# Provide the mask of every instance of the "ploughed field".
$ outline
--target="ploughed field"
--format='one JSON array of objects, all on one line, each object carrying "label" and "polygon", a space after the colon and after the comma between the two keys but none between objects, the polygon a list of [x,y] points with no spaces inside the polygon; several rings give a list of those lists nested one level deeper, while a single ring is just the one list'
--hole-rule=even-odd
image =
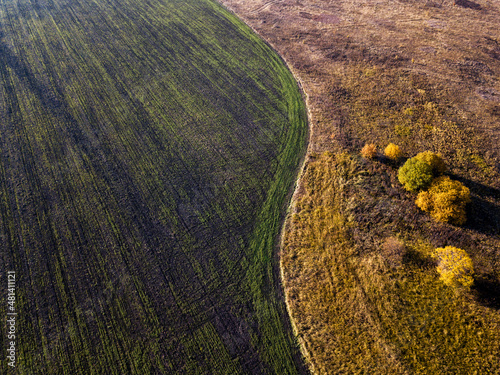
[{"label": "ploughed field", "polygon": [[[17,374],[185,374],[290,373],[304,372],[299,353],[288,323],[275,268],[275,245],[299,161],[303,153],[307,131],[305,110],[297,84],[278,56],[242,23],[216,3],[206,0],[46,0],[0,1],[0,269],[16,273],[16,368],[8,370]],[[2,277],[1,300],[6,301],[7,279]],[[6,317],[6,303],[0,303],[0,316]],[[7,336],[1,334],[0,346],[7,347]],[[2,373],[9,367],[2,359]]]}]

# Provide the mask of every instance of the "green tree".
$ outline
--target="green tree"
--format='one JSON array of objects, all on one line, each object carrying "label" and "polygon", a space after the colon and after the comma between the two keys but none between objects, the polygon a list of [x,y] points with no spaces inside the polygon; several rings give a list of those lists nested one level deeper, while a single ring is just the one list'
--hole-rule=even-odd
[{"label": "green tree", "polygon": [[425,151],[416,155],[415,158],[430,165],[431,166],[433,175],[436,176],[442,175],[446,170],[446,165],[441,155],[434,153],[430,151]]},{"label": "green tree", "polygon": [[416,191],[428,187],[431,182],[433,178],[432,167],[428,164],[415,158],[411,158],[407,160],[403,166],[399,168],[398,175],[398,179],[405,189],[409,191]]}]

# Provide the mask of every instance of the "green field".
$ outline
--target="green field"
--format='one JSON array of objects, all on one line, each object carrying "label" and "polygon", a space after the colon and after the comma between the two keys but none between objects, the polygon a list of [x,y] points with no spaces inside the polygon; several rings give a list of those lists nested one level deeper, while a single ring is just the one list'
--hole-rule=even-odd
[{"label": "green field", "polygon": [[[307,136],[306,114],[298,86],[280,58],[246,26],[212,0],[0,0],[0,222],[1,320],[1,374],[173,374],[304,373],[302,360],[287,319],[276,269],[276,241]],[[5,329],[7,282],[4,271],[16,272],[16,369],[9,368],[5,360],[8,341]]]}]

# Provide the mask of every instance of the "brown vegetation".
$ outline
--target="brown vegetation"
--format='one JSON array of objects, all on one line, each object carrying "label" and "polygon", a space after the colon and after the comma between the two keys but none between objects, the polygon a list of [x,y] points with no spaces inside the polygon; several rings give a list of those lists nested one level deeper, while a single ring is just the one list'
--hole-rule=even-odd
[{"label": "brown vegetation", "polygon": [[387,238],[384,242],[381,247],[381,254],[385,260],[387,264],[393,267],[400,267],[402,264],[406,249],[404,242],[397,238],[392,236]]},{"label": "brown vegetation", "polygon": [[376,145],[367,143],[361,150],[361,154],[364,158],[371,159],[375,158],[377,154],[377,150]]},{"label": "brown vegetation", "polygon": [[485,305],[485,287],[472,289],[470,293],[457,293],[453,282],[459,280],[461,271],[470,276],[463,263],[434,261],[435,247],[441,246],[443,240],[460,242],[460,246],[472,250],[471,260],[484,278],[489,248],[478,244],[479,237],[468,232],[460,241],[454,238],[458,232],[445,225],[438,227],[429,226],[427,215],[419,211],[403,190],[393,187],[397,184],[389,166],[344,154],[325,153],[311,158],[302,179],[304,191],[293,207],[283,240],[282,269],[290,312],[306,356],[314,373],[323,374],[386,373],[405,374],[417,373],[436,374],[446,368],[449,374],[486,373],[500,370],[496,358],[500,350],[500,317],[496,308]]}]

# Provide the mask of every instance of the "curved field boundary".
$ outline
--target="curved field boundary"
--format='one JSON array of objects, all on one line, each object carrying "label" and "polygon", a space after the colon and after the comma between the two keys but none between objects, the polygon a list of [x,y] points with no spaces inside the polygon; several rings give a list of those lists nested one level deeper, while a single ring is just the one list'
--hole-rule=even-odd
[{"label": "curved field boundary", "polygon": [[[221,4],[238,17],[242,19],[256,34],[261,36],[264,41],[277,53],[284,62],[298,83],[305,102],[307,112],[308,132],[308,137],[307,148],[301,160],[299,170],[293,188],[293,193],[287,211],[287,216],[285,220],[282,224],[280,232],[278,258],[276,261],[277,266],[274,273],[279,273],[280,285],[283,289],[283,285],[286,280],[284,273],[284,269],[282,265],[281,252],[284,246],[284,237],[287,231],[286,225],[289,225],[290,215],[298,198],[303,188],[301,187],[306,165],[307,156],[312,154],[312,145],[311,141],[315,128],[313,125],[314,121],[310,103],[310,97],[301,76],[283,54],[279,53],[277,48],[255,28],[251,24],[242,12],[238,12],[230,7],[230,5],[225,2]],[[306,359],[310,372],[315,373],[314,365],[310,358],[311,354],[308,350],[305,342],[298,333],[298,329],[292,316],[291,309],[286,293],[283,293],[289,322],[292,330],[299,343],[299,347],[302,354]],[[270,1],[252,10],[248,10],[248,14],[257,14],[268,7],[273,5],[276,2]]]}]

